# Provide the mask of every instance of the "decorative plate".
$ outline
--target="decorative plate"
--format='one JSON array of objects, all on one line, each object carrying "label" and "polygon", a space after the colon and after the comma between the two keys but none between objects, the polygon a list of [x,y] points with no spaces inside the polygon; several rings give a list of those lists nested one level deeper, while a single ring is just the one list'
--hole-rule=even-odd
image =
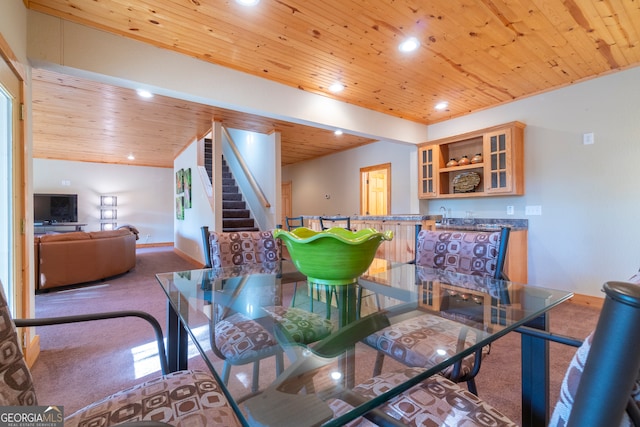
[{"label": "decorative plate", "polygon": [[480,175],[475,172],[464,172],[455,176],[452,181],[454,189],[454,192],[462,193],[474,191],[480,182]]}]

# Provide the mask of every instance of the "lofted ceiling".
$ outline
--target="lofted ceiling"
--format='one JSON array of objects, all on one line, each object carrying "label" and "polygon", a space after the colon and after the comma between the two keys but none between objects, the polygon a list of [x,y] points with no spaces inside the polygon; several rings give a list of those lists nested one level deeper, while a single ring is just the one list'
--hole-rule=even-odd
[{"label": "lofted ceiling", "polygon": [[[429,0],[262,0],[252,9],[227,0],[24,0],[30,9],[117,34],[351,104],[428,125],[640,64],[640,3],[636,0]],[[134,144],[151,154],[163,150],[175,157],[213,115],[227,126],[269,132],[277,129],[282,132],[283,166],[373,141],[345,134],[338,138],[328,131],[156,96],[151,102],[135,100],[134,92],[34,69],[34,156],[54,158],[71,141],[85,160],[127,163],[108,158],[111,151]],[[399,52],[398,44],[411,35],[421,43],[414,53]],[[111,100],[111,106],[99,104],[88,95],[91,91]],[[343,83],[344,91],[332,94],[327,88],[334,82]],[[158,127],[152,141],[145,138],[152,126]],[[444,111],[433,108],[440,102],[448,103]],[[100,155],[98,144],[107,147]]]}]

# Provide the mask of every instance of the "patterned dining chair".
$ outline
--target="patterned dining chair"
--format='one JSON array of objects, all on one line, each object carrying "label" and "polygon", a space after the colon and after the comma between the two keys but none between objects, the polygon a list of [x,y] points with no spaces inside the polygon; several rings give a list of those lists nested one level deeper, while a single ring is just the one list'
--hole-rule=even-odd
[{"label": "patterned dining chair", "polygon": [[[503,228],[495,231],[474,231],[420,230],[416,238],[416,265],[454,273],[458,273],[480,277],[488,277],[498,279],[505,278],[504,266],[510,228]],[[426,313],[394,323],[389,327],[377,332],[366,338],[364,342],[378,350],[373,376],[381,375],[385,354],[408,366],[427,368],[441,362],[443,357],[437,355],[436,350],[445,350],[447,354],[455,353],[457,346],[474,344],[475,336],[468,333],[469,328],[461,328],[460,322],[452,322],[445,318],[449,313],[442,311],[442,317]],[[482,359],[489,353],[489,345],[446,369],[442,374],[455,382],[466,382],[471,393],[478,394],[474,378],[479,371]],[[470,317],[469,322],[472,327],[476,322]]]},{"label": "patterned dining chair", "polygon": [[[0,282],[0,346],[2,353],[0,364],[0,406],[32,406],[39,405],[31,373],[25,361],[17,338],[16,327],[39,327],[89,321],[135,316],[145,319],[154,326],[159,349],[158,355],[164,368],[162,376],[111,395],[87,406],[65,417],[63,426],[67,427],[99,425],[103,426],[135,424],[143,421],[161,423],[180,427],[193,425],[206,426],[240,426],[241,424],[225,397],[222,389],[214,376],[206,372],[190,370],[166,374],[165,370],[167,365],[161,327],[153,317],[144,312],[110,312],[55,318],[23,319],[13,320],[6,300],[2,284]],[[64,397],[64,390],[60,390],[60,395]],[[99,326],[94,330],[98,334]]]},{"label": "patterned dining chair", "polygon": [[[583,342],[556,334],[535,335],[550,341],[573,346],[579,346],[567,369],[555,408],[548,425],[552,427],[572,425],[599,425],[631,427],[640,425],[640,344],[629,345],[629,333],[637,337],[640,331],[640,284],[636,282],[611,282],[603,285],[607,296],[596,328]],[[498,426],[513,427],[518,426],[498,410],[457,384],[439,375],[434,375],[405,392],[383,404],[378,409],[406,426],[415,427],[427,425],[450,425],[474,427]],[[372,378],[352,389],[355,394],[371,399],[421,373],[425,368],[407,368],[400,371],[386,373]],[[353,407],[343,400],[338,399],[330,403],[336,417]],[[605,351],[591,351],[597,341]],[[620,414],[610,411],[610,404],[621,410]],[[570,417],[578,419],[577,423],[568,424]],[[610,421],[619,417],[621,422]],[[635,374],[628,376],[629,370]]]},{"label": "patterned dining chair", "polygon": [[291,230],[296,228],[303,227],[304,225],[304,218],[303,216],[300,216],[296,217],[285,217],[285,224],[287,228],[287,231],[291,231]]},{"label": "patterned dining chair", "polygon": [[[307,344],[317,341],[330,334],[333,328],[332,322],[319,315],[300,308],[283,306],[276,288],[281,258],[281,243],[279,239],[275,239],[270,231],[210,232],[207,227],[203,227],[203,236],[205,240],[205,248],[211,268],[216,269],[225,268],[225,274],[230,271],[241,276],[246,273],[263,273],[272,276],[272,282],[257,284],[252,282],[250,289],[243,289],[243,281],[235,282],[234,289],[227,290],[232,299],[224,306],[215,305],[210,332],[211,347],[215,354],[224,361],[222,379],[224,384],[228,383],[232,366],[238,366],[253,363],[251,392],[257,392],[259,388],[259,373],[260,361],[273,356],[276,360],[276,377],[283,371],[283,350],[273,331],[276,324],[289,335],[291,341]],[[248,313],[232,309],[233,300],[248,292],[260,308],[259,313]]]},{"label": "patterned dining chair", "polygon": [[341,227],[351,231],[351,221],[350,217],[346,216],[336,216],[330,217],[322,216],[319,218],[321,230],[326,230],[332,227]]}]

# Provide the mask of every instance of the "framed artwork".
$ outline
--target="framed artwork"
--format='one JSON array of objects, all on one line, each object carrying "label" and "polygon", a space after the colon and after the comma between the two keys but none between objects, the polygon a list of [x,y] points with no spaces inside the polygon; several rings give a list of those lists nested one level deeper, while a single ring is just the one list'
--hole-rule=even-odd
[{"label": "framed artwork", "polygon": [[192,189],[191,180],[191,168],[189,168],[184,171],[183,177],[184,199],[184,208],[189,210],[192,206],[192,200],[191,193]]},{"label": "framed artwork", "polygon": [[184,196],[177,196],[176,199],[176,218],[179,220],[184,220]]},{"label": "framed artwork", "polygon": [[185,170],[181,169],[176,172],[176,194],[180,194],[184,192],[184,171]]}]

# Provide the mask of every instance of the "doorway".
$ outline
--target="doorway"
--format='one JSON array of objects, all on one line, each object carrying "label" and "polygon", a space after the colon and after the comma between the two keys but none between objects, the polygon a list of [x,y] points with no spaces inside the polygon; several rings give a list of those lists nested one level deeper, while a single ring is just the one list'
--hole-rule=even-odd
[{"label": "doorway", "polygon": [[4,60],[0,60],[0,176],[5,178],[0,181],[0,276],[9,307],[14,315],[19,314],[16,309],[21,300],[19,293],[21,288],[15,284],[22,284],[22,277],[18,275],[22,269],[21,233],[19,231],[18,222],[21,217],[21,194],[22,188],[18,185],[21,181],[16,179],[21,168],[17,166],[14,154],[18,149],[17,143],[20,139],[19,112],[20,98],[20,81],[8,64]]},{"label": "doorway", "polygon": [[387,163],[360,169],[360,183],[361,193],[360,214],[369,216],[386,215],[390,215],[391,195],[391,163]]},{"label": "doorway", "polygon": [[286,224],[285,217],[292,217],[292,185],[291,181],[281,183],[281,199],[282,203],[281,216],[281,220],[280,224],[286,229]]}]

